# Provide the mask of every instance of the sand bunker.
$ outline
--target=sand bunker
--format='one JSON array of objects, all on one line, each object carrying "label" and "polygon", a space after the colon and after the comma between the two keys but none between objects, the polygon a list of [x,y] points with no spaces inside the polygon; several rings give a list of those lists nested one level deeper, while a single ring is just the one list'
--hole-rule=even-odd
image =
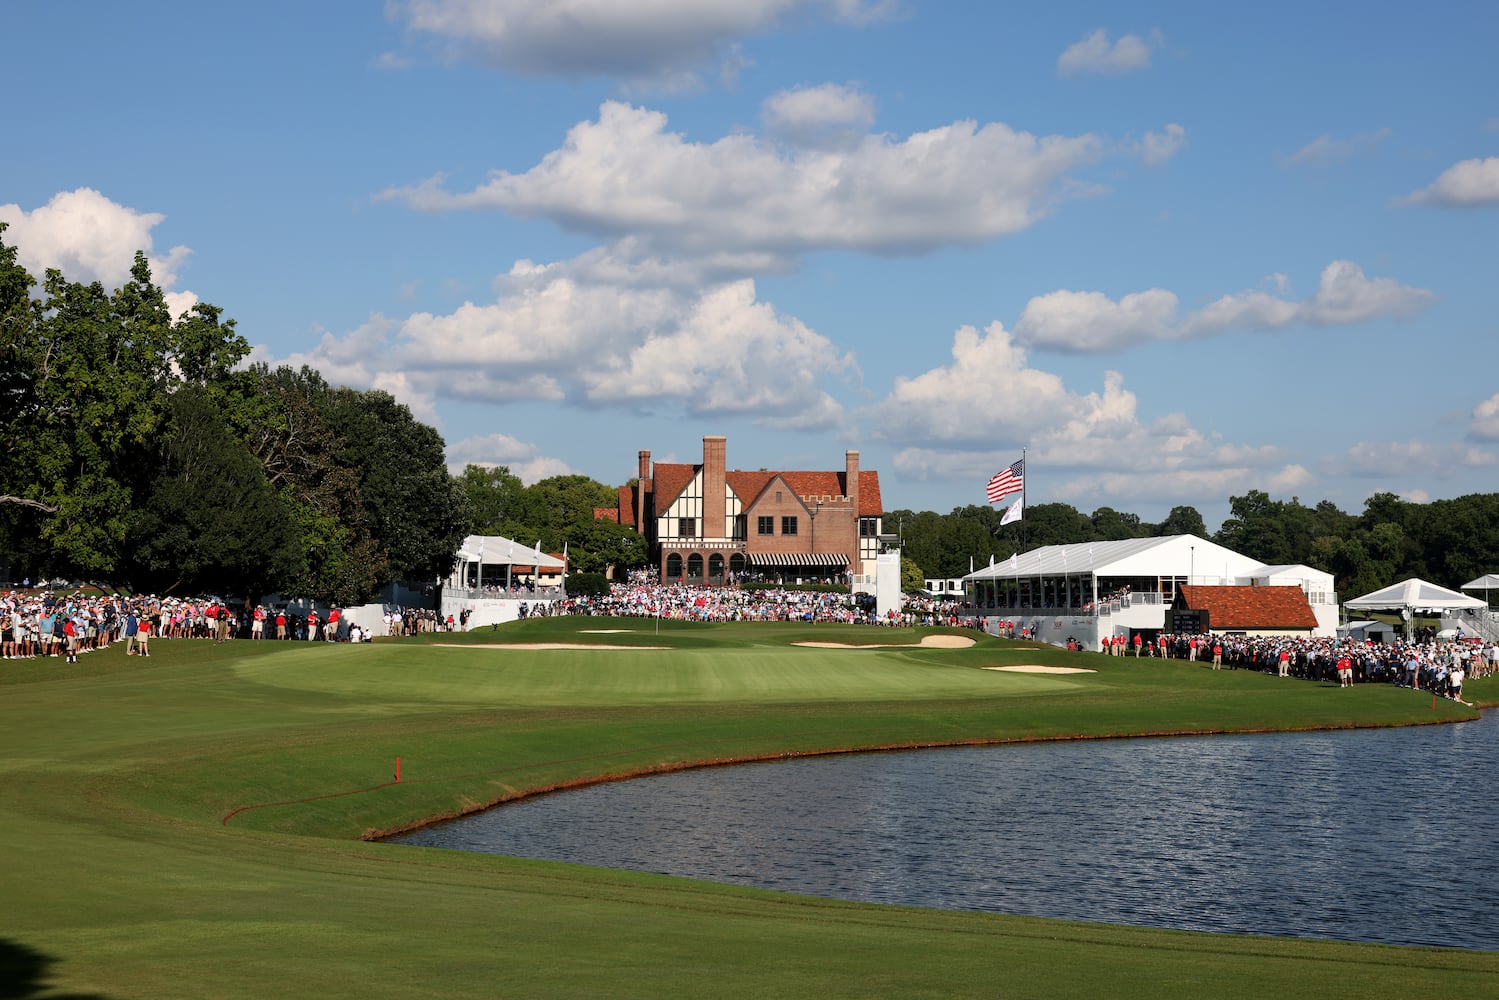
[{"label": "sand bunker", "polygon": [[986,667],[982,669],[1012,672],[1046,674],[1064,674],[1093,673],[1098,671],[1090,668],[1063,667],[1040,665],[1013,665],[1009,666],[996,666]]},{"label": "sand bunker", "polygon": [[633,633],[634,629],[616,628],[609,629],[594,629],[578,630],[582,634],[623,634]]},{"label": "sand bunker", "polygon": [[499,644],[476,644],[434,643],[433,646],[445,648],[480,649],[515,650],[592,650],[615,651],[646,650],[663,650],[672,648],[664,646],[613,645],[603,644],[563,643],[521,643]]},{"label": "sand bunker", "polygon": [[[919,647],[930,648],[966,648],[974,645],[975,640],[969,637],[952,635],[931,635],[922,638]],[[834,649],[889,649],[912,648],[910,644],[864,645],[817,641],[802,641],[791,644],[799,647]]]}]

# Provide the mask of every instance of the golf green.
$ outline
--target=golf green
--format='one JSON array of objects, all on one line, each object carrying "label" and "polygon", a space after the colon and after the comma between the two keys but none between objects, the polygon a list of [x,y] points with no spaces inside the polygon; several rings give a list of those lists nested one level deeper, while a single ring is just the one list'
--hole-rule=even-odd
[{"label": "golf green", "polygon": [[[347,645],[157,640],[148,660],[112,648],[67,667],[61,660],[6,661],[0,669],[0,851],[0,996],[214,997],[693,996],[1499,996],[1499,954],[1221,936],[836,902],[642,874],[366,842],[363,838],[534,791],[700,763],[860,749],[1115,735],[1410,724],[1472,718],[1471,708],[1378,684],[1352,690],[1153,660],[1116,659],[983,638],[967,649],[918,645],[924,637],[957,632],[781,624],[696,625],[645,620],[549,619],[464,635]],[[987,669],[1005,666],[1074,667],[1091,673],[1026,673]],[[1494,697],[1489,680],[1469,683],[1470,697]],[[794,643],[832,641],[866,648],[814,648]]]}]

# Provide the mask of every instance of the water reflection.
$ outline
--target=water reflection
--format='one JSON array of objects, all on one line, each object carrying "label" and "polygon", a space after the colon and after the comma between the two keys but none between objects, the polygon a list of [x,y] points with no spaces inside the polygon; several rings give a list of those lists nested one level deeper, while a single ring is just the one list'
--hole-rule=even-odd
[{"label": "water reflection", "polygon": [[1407,729],[1051,744],[832,757],[676,773],[527,800],[399,838],[403,842],[636,869],[848,899],[1203,930],[1493,949],[1499,932],[1499,801],[1490,790],[1499,785],[1499,712],[1477,723]]}]

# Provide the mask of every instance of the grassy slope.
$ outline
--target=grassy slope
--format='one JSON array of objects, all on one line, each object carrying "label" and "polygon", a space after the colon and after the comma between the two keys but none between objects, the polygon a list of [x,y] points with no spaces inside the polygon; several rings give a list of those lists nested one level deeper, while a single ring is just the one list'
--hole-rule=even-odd
[{"label": "grassy slope", "polygon": [[[15,959],[54,959],[53,984],[113,996],[797,995],[856,996],[1254,995],[1467,996],[1499,993],[1499,955],[1211,936],[838,903],[644,875],[359,842],[354,837],[550,785],[706,760],[865,747],[1053,736],[1396,723],[1462,717],[1467,709],[1380,686],[1346,691],[1291,680],[986,642],[971,650],[808,650],[785,645],[795,638],[914,641],[918,634],[790,625],[693,627],[638,622],[635,636],[574,635],[580,623],[548,620],[464,637],[471,642],[561,639],[672,645],[675,651],[583,652],[434,648],[430,641],[355,648],[157,641],[151,661],[91,653],[80,666],[6,662],[0,681],[6,723],[0,732],[1,976]],[[1101,672],[1060,678],[981,671],[980,666],[1034,662],[1087,665]],[[402,784],[391,784],[395,756],[402,757]]]}]

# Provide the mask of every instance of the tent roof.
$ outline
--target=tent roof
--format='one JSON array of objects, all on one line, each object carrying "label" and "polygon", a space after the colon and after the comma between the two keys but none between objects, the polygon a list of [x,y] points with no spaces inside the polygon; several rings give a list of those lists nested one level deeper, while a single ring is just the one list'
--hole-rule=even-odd
[{"label": "tent roof", "polygon": [[1488,574],[1462,585],[1460,589],[1465,590],[1494,590],[1499,589],[1499,574]]},{"label": "tent roof", "polygon": [[480,562],[486,565],[515,565],[534,566],[540,569],[546,568],[565,569],[565,564],[562,559],[542,552],[536,547],[519,544],[507,537],[492,535],[488,536],[470,535],[465,538],[458,552],[459,561]]},{"label": "tent roof", "polygon": [[1231,578],[1245,575],[1262,564],[1209,541],[1192,535],[1170,536],[1044,546],[982,568],[965,576],[965,580],[1018,579],[1046,576],[1094,574],[1113,577],[1154,576],[1165,573],[1184,577],[1195,570],[1196,576],[1218,578],[1220,568]]},{"label": "tent roof", "polygon": [[1412,578],[1355,599],[1343,602],[1346,608],[1375,610],[1398,608],[1425,609],[1465,609],[1486,607],[1485,602],[1416,578]]}]

